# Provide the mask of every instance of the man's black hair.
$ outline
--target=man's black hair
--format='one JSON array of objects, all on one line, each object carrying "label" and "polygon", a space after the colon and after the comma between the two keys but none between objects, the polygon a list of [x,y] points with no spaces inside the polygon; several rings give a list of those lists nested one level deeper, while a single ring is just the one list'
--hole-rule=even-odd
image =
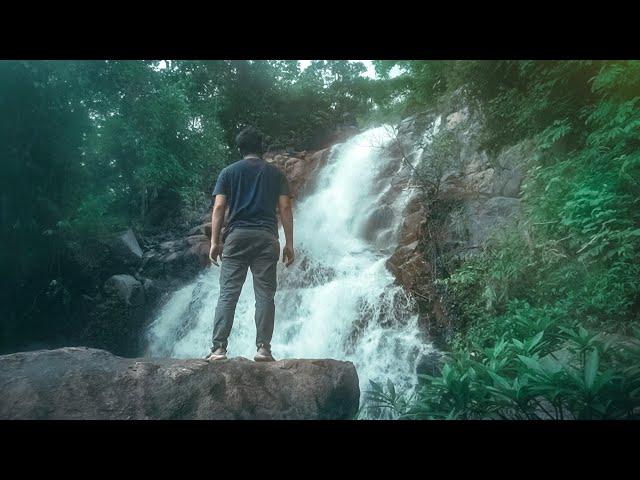
[{"label": "man's black hair", "polygon": [[236,143],[241,155],[254,154],[259,155],[263,155],[263,134],[255,127],[250,126],[243,129],[236,137]]}]

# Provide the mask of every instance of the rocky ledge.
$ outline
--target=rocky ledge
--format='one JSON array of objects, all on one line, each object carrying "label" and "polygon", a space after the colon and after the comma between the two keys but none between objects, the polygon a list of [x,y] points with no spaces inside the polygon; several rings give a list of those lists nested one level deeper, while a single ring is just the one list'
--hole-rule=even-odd
[{"label": "rocky ledge", "polygon": [[349,419],[354,417],[358,408],[360,394],[356,369],[352,363],[328,359],[308,360],[290,359],[269,363],[257,363],[241,357],[211,363],[198,359],[181,360],[175,359],[121,358],[103,350],[80,347],[67,347],[54,350],[41,350],[0,356],[0,382],[2,389],[0,400],[0,419],[282,419]]}]

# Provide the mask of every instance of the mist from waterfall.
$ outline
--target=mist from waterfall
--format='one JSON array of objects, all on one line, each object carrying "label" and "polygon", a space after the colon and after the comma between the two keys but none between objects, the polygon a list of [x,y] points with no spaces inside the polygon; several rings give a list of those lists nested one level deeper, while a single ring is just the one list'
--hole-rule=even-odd
[{"label": "mist from waterfall", "polygon": [[[404,207],[410,196],[408,190],[389,196],[394,176],[402,173],[407,167],[401,160],[389,154],[388,146],[395,133],[390,127],[378,127],[364,132],[333,148],[325,166],[318,172],[313,190],[294,207],[294,243],[297,261],[288,268],[278,262],[278,288],[275,299],[276,319],[272,350],[275,358],[330,358],[353,361],[358,371],[362,400],[370,387],[369,380],[385,383],[388,378],[400,389],[411,390],[417,382],[416,369],[422,356],[430,353],[432,348],[418,327],[418,318],[411,308],[411,300],[400,286],[394,285],[394,278],[384,264],[396,246]],[[172,295],[148,330],[148,356],[204,357],[210,348],[214,313],[219,291],[219,268],[211,265],[194,281]],[[253,357],[255,352],[254,293],[250,272],[237,305],[235,320],[228,347],[229,356]],[[280,242],[284,246],[284,233],[280,227]]]}]

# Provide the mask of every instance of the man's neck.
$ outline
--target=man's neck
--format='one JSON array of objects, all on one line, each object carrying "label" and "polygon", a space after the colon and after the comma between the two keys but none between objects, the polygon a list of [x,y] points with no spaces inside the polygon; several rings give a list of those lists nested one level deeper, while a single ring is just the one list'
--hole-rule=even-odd
[{"label": "man's neck", "polygon": [[243,157],[245,159],[255,158],[253,159],[261,159],[259,158],[261,157],[256,154],[248,154]]}]

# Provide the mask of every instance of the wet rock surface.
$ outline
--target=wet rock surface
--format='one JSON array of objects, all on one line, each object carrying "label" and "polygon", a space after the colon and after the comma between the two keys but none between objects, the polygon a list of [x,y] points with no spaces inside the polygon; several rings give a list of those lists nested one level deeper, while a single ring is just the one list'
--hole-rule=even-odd
[{"label": "wet rock surface", "polygon": [[[504,149],[496,154],[490,154],[481,148],[482,114],[459,101],[437,111],[422,112],[404,120],[397,126],[397,137],[389,148],[391,155],[403,156],[415,166],[411,169],[406,168],[394,173],[390,171],[392,188],[381,201],[390,204],[404,192],[409,192],[410,198],[402,215],[404,219],[397,236],[398,242],[386,264],[401,285],[430,304],[429,318],[437,323],[447,323],[446,313],[433,283],[441,274],[436,264],[446,257],[462,259],[480,250],[492,236],[518,218],[521,206],[520,191],[528,166],[534,154],[534,147],[532,141],[525,141]],[[449,142],[446,148],[437,142],[444,138]],[[417,181],[418,175],[422,177],[423,183]]]},{"label": "wet rock surface", "polygon": [[264,155],[266,161],[276,166],[284,172],[287,178],[294,199],[298,198],[313,185],[313,179],[317,171],[326,164],[331,149],[327,148],[319,151],[306,151],[289,153],[287,152],[270,152]]}]

